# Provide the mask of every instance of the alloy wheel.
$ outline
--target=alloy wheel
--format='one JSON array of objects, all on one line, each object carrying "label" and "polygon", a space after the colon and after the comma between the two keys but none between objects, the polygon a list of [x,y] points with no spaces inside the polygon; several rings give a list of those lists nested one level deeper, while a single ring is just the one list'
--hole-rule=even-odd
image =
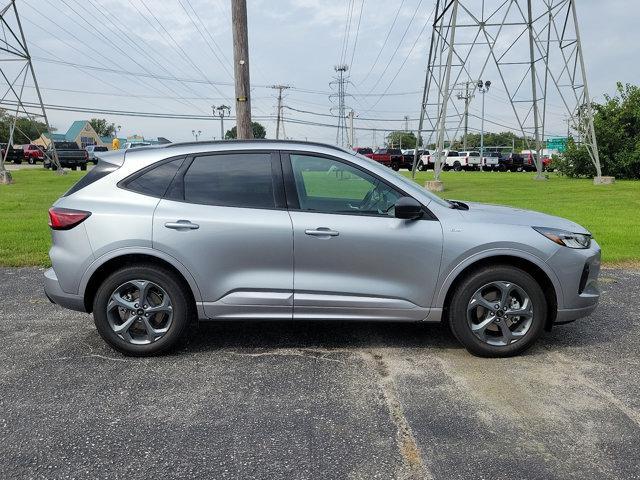
[{"label": "alloy wheel", "polygon": [[530,298],[523,288],[512,282],[506,281],[494,281],[479,288],[470,299],[467,309],[467,323],[473,334],[484,343],[495,346],[507,346],[516,342],[526,335],[532,326],[534,315],[533,306]]},{"label": "alloy wheel", "polygon": [[108,323],[113,331],[126,342],[140,345],[154,343],[164,336],[171,326],[173,319],[173,308],[171,299],[165,290],[157,284],[148,280],[136,279],[127,282],[116,288],[109,298],[106,309]]}]

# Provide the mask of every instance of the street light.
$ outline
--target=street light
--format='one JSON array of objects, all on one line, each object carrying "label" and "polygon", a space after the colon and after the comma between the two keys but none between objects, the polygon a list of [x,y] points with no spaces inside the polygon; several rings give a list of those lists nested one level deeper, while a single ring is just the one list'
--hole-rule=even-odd
[{"label": "street light", "polygon": [[202,132],[200,131],[202,130],[192,130],[192,134],[195,138],[195,139],[197,143],[198,139]]},{"label": "street light", "polygon": [[217,115],[219,116],[221,121],[220,128],[220,134],[221,140],[224,140],[224,116],[230,116],[230,107],[225,105],[221,105],[217,107],[213,104],[211,107],[214,116]]},{"label": "street light", "polygon": [[482,95],[482,106],[481,129],[481,136],[480,157],[480,161],[482,165],[484,156],[484,128],[485,106],[485,93],[488,92],[491,85],[491,81],[487,81],[483,82],[482,80],[478,80],[477,85],[478,90]]}]

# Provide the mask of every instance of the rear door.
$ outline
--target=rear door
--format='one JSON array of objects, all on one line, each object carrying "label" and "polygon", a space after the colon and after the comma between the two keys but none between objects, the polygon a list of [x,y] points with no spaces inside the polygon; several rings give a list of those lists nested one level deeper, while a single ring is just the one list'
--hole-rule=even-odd
[{"label": "rear door", "polygon": [[291,318],[293,282],[293,244],[291,219],[286,209],[279,155],[273,152],[238,151],[232,152],[201,154],[188,159],[155,211],[153,223],[153,247],[170,255],[182,262],[193,275],[200,290],[206,315],[211,318]]},{"label": "rear door", "polygon": [[440,266],[442,246],[442,230],[439,222],[432,217],[411,221],[395,219],[392,205],[405,194],[372,174],[340,158],[323,156],[315,153],[291,152],[283,156],[286,189],[294,231],[294,318],[410,320],[423,320],[429,311]]}]

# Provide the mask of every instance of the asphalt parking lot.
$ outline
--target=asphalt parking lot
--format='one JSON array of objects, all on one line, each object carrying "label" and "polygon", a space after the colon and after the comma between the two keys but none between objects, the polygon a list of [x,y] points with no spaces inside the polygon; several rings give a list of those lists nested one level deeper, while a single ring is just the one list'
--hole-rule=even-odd
[{"label": "asphalt parking lot", "polygon": [[130,359],[111,351],[98,336],[89,315],[70,312],[49,303],[42,293],[41,269],[0,269],[0,477],[27,478],[387,479],[404,478],[465,479],[640,478],[640,314],[635,302],[640,292],[640,271],[604,270],[602,274],[603,300],[593,316],[547,333],[535,348],[519,358],[496,360],[473,358],[457,345],[445,329],[437,325],[354,323],[216,323],[192,328],[175,353],[158,358]]}]

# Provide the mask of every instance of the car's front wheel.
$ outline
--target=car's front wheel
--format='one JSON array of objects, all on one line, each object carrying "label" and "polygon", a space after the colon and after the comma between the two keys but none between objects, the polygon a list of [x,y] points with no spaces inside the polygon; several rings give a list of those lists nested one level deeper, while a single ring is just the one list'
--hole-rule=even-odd
[{"label": "car's front wheel", "polygon": [[448,318],[450,328],[456,338],[473,354],[486,357],[505,357],[519,354],[531,346],[542,334],[547,316],[547,303],[541,287],[533,277],[521,269],[509,266],[493,266],[477,270],[466,276],[458,286],[451,300]]},{"label": "car's front wheel", "polygon": [[94,322],[102,338],[115,349],[127,355],[138,356],[154,355],[170,349],[179,339],[194,313],[186,286],[169,271],[152,265],[124,267],[110,275],[100,286],[96,294],[93,307]]}]

